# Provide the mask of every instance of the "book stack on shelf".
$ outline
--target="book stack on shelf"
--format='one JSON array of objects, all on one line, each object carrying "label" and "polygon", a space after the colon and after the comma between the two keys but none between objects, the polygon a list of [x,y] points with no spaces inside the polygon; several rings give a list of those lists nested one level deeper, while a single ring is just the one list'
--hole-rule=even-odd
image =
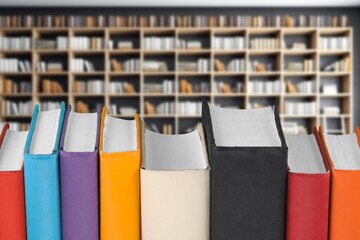
[{"label": "book stack on shelf", "polygon": [[56,36],[56,38],[54,39],[36,39],[35,42],[35,49],[47,50],[51,50],[55,49],[60,50],[66,50],[68,47],[68,38],[64,36]]},{"label": "book stack on shelf", "polygon": [[147,50],[170,50],[175,49],[175,41],[174,37],[156,37],[153,36],[149,37],[145,37],[144,42],[144,49]]},{"label": "book stack on shelf", "polygon": [[250,49],[262,50],[279,49],[280,47],[280,43],[278,38],[269,38],[261,37],[257,37],[250,40]]},{"label": "book stack on shelf", "polygon": [[210,88],[209,83],[205,82],[191,84],[187,79],[182,79],[179,81],[180,93],[184,94],[199,93],[208,93],[210,92]]},{"label": "book stack on shelf", "polygon": [[58,81],[49,79],[43,79],[42,82],[42,93],[47,94],[60,94],[64,93],[64,90],[62,86]]},{"label": "book stack on shelf", "polygon": [[0,27],[90,27],[178,27],[344,27],[348,26],[349,22],[348,16],[344,15],[339,16],[335,15],[319,16],[321,15],[301,15],[293,16],[287,15],[283,16],[277,15],[256,16],[226,15],[211,16],[207,15],[149,15],[145,16],[131,15],[124,16],[116,15],[108,15],[110,16],[100,15],[95,16],[87,15],[58,15],[54,16],[48,15],[4,15],[0,17]]},{"label": "book stack on shelf", "polygon": [[145,103],[145,110],[146,114],[151,115],[157,114],[158,115],[171,115],[175,114],[175,105],[173,101],[165,101],[160,103],[156,105],[155,104],[148,101],[146,102]]},{"label": "book stack on shelf", "polygon": [[41,111],[46,111],[55,109],[59,109],[60,107],[60,101],[43,101],[39,103]]},{"label": "book stack on shelf", "polygon": [[74,85],[74,93],[80,93],[95,94],[99,94],[104,93],[104,80],[100,79],[89,79],[85,80],[75,80]]},{"label": "book stack on shelf", "polygon": [[39,61],[36,66],[38,72],[61,72],[65,69],[63,69],[63,64],[60,62],[48,62],[48,63],[43,61]]},{"label": "book stack on shelf", "polygon": [[337,72],[350,71],[350,59],[351,58],[347,57],[346,58],[332,62],[329,64],[325,65],[322,69],[322,71],[326,72],[330,71]]},{"label": "book stack on shelf", "polygon": [[70,63],[70,67],[71,71],[76,72],[92,72],[96,71],[92,62],[88,60],[80,58],[73,58],[75,59],[71,59]]},{"label": "book stack on shelf", "polygon": [[285,70],[291,72],[313,72],[314,70],[314,60],[312,59],[304,59],[304,61],[302,62],[290,62],[285,66]]},{"label": "book stack on shelf", "polygon": [[216,81],[214,85],[214,93],[241,93],[243,90],[243,83],[241,82],[237,82],[234,88],[230,84],[223,81]]},{"label": "book stack on shelf", "polygon": [[182,101],[178,103],[178,115],[183,116],[197,116],[201,115],[201,110],[202,102],[200,101]]},{"label": "book stack on shelf", "polygon": [[225,36],[215,36],[214,39],[214,49],[217,50],[240,50],[245,49],[245,38],[242,36],[227,37]]},{"label": "book stack on shelf", "polygon": [[2,101],[1,102],[1,113],[2,115],[15,116],[30,116],[32,113],[32,101],[18,101],[4,100]]},{"label": "book stack on shelf", "polygon": [[31,72],[31,66],[30,61],[26,60],[20,60],[16,58],[2,58],[4,59],[0,59],[0,72]]},{"label": "book stack on shelf", "polygon": [[126,81],[123,82],[119,81],[114,81],[109,83],[109,93],[112,94],[131,94],[136,93],[136,92],[135,88],[133,84]]},{"label": "book stack on shelf", "polygon": [[4,37],[0,36],[0,49],[3,50],[31,50],[31,38],[29,37],[24,36],[16,37]]},{"label": "book stack on shelf", "polygon": [[146,93],[157,93],[170,94],[174,93],[174,80],[168,80],[164,79],[161,83],[145,83],[143,92]]},{"label": "book stack on shelf", "polygon": [[20,81],[20,82],[12,80],[13,79],[0,79],[0,91],[4,94],[22,94],[31,93],[32,89],[31,87],[31,83],[27,81]]},{"label": "book stack on shelf", "polygon": [[78,36],[76,37],[72,37],[71,40],[71,48],[74,50],[100,50],[104,48],[104,38],[100,37],[90,37],[82,36]]},{"label": "book stack on shelf", "polygon": [[313,101],[309,102],[295,102],[289,101],[285,103],[285,113],[291,115],[303,115],[308,116],[315,115],[316,113],[316,102]]},{"label": "book stack on shelf", "polygon": [[320,39],[320,49],[327,50],[346,50],[350,48],[350,41],[349,37],[345,36],[327,37],[329,36],[321,36]]},{"label": "book stack on shelf", "polygon": [[278,94],[282,92],[283,87],[283,83],[279,80],[252,80],[250,81],[249,82],[248,88],[248,93],[254,93],[258,94],[262,93],[269,94]]},{"label": "book stack on shelf", "polygon": [[316,82],[315,80],[312,80],[308,81],[301,81],[296,84],[292,83],[291,81],[287,81],[286,84],[287,93],[294,94],[300,93],[304,94],[308,94],[315,93],[316,91]]},{"label": "book stack on shelf", "polygon": [[[84,111],[93,111],[98,102],[112,107],[111,114],[117,117],[130,117],[135,111],[150,125],[154,123],[161,132],[164,125],[171,125],[172,133],[183,133],[195,126],[199,119],[198,114],[180,115],[179,103],[197,103],[204,97],[213,104],[229,107],[248,108],[272,105],[278,100],[280,107],[280,116],[283,123],[295,123],[299,127],[310,132],[313,127],[319,125],[325,115],[330,112],[329,125],[338,125],[340,118],[347,133],[352,129],[353,114],[353,43],[353,31],[346,16],[313,16],[293,15],[279,16],[169,15],[130,15],[124,16],[110,15],[78,15],[36,16],[26,15],[12,16],[0,16],[0,77],[0,101],[27,102],[66,101]],[[285,105],[289,102],[295,106],[299,102],[316,103],[316,110],[310,114],[293,114],[285,111]],[[15,116],[0,113],[0,121],[14,121],[22,124],[31,121],[28,115]],[[102,80],[93,85],[91,80]],[[169,107],[171,111],[160,110]]]},{"label": "book stack on shelf", "polygon": [[210,70],[210,60],[206,58],[199,58],[196,62],[184,61],[178,63],[178,71],[181,72],[209,72]]}]

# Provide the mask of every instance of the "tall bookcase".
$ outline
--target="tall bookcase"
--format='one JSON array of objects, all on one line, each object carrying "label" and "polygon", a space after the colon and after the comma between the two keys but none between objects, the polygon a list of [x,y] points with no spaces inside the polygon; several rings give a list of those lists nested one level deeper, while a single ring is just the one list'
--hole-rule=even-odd
[{"label": "tall bookcase", "polygon": [[[31,64],[31,72],[0,72],[0,79],[10,79],[16,82],[30,82],[32,92],[20,93],[1,93],[1,101],[10,100],[14,102],[30,101],[34,104],[39,102],[64,100],[75,106],[78,101],[86,102],[92,110],[97,103],[135,108],[140,116],[150,126],[155,126],[162,131],[164,123],[172,125],[172,133],[185,133],[200,120],[199,110],[194,114],[180,114],[179,102],[200,102],[204,96],[210,102],[221,106],[245,108],[274,104],[277,100],[280,105],[281,119],[284,123],[297,123],[310,132],[311,128],[325,123],[329,129],[338,129],[343,127],[345,132],[353,131],[353,115],[352,32],[351,27],[322,27],[318,28],[308,27],[224,28],[213,27],[179,28],[126,27],[122,28],[105,27],[63,28],[0,28],[0,35],[9,37],[26,36],[31,38],[31,48],[26,50],[0,50],[0,58],[16,58],[28,60]],[[185,43],[194,42],[201,44],[182,48],[162,49],[151,50],[145,49],[145,37],[163,37],[183,40]],[[104,80],[104,93],[79,93],[74,91],[74,81],[79,80],[86,82],[93,79]],[[103,38],[103,47],[95,49],[73,50],[71,38],[84,37]],[[67,37],[68,43],[66,49],[39,49],[36,45],[36,39],[53,39],[58,36]],[[348,37],[348,49],[324,49],[320,47],[322,37]],[[243,37],[243,48],[231,49],[219,49],[214,45],[217,37]],[[173,93],[144,92],[146,83],[162,83],[164,79],[173,81]],[[145,102],[155,105],[165,101],[174,103],[174,111],[169,114],[148,114]],[[208,71],[179,71],[179,65],[183,62],[197,62],[199,59],[206,59],[210,62]],[[129,59],[139,59],[140,66],[134,71],[113,71],[112,60],[114,59],[121,63]],[[72,70],[71,61],[75,58],[81,58],[92,62],[96,71],[90,72],[77,72]],[[131,83],[136,91],[131,93],[109,93],[109,84],[115,81]],[[39,72],[36,65],[38,61],[51,62],[59,62],[63,64],[63,71]],[[6,114],[3,109],[0,121],[21,122],[30,122],[31,114]],[[59,83],[63,89],[63,93],[43,93],[43,82],[47,78]],[[144,70],[145,61],[156,61],[165,62],[167,66],[166,71]],[[309,114],[304,111],[307,107],[299,107],[299,114],[287,109],[298,102],[315,104],[310,107],[313,111]],[[312,80],[313,91],[303,91],[293,90],[297,83]],[[238,71],[226,71],[226,66],[232,59],[243,59],[245,65],[239,68],[240,63],[236,63]],[[302,70],[296,70],[296,66],[289,66],[289,63],[302,62],[310,59],[312,67]],[[262,92],[259,88],[268,88],[258,82],[272,82],[279,81],[280,89],[270,86],[271,91]],[[345,59],[339,69],[323,71],[328,64]],[[340,113],[324,114],[324,107],[340,106]],[[117,43],[124,39],[133,46],[117,48]],[[194,87],[192,91],[183,91],[182,80]],[[324,85],[336,86],[336,91],[324,91]],[[116,117],[131,117],[130,115],[116,114]],[[196,86],[204,82],[205,88]],[[294,44],[302,43],[293,50]],[[255,91],[250,92],[250,83]],[[111,39],[113,48],[108,47]],[[222,65],[216,65],[217,59]],[[223,66],[225,71],[220,71]]]}]

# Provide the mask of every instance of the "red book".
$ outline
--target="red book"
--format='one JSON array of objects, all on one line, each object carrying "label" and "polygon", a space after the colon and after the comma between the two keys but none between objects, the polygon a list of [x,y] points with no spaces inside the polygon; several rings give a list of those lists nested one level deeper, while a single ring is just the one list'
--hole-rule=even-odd
[{"label": "red book", "polygon": [[[324,165],[322,166],[324,171],[316,173],[312,171],[308,172],[295,172],[289,167],[288,179],[287,210],[287,240],[328,240],[329,206],[330,178],[330,168],[321,141],[319,133],[314,130],[314,136],[316,140],[315,146],[320,152],[319,156]],[[306,154],[304,151],[303,155],[306,159]],[[289,146],[289,153],[291,150]]]},{"label": "red book", "polygon": [[[26,238],[25,206],[24,197],[24,178],[23,169],[18,171],[0,171],[0,239],[13,240],[25,240]],[[0,137],[0,148],[2,144],[6,133],[9,127],[9,124],[5,124],[2,130]]]}]

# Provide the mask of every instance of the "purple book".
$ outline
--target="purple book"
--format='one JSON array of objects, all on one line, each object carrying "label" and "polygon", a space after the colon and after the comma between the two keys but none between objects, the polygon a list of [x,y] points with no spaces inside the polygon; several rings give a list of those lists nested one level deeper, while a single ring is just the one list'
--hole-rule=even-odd
[{"label": "purple book", "polygon": [[77,240],[81,239],[92,240],[99,240],[99,216],[98,157],[98,143],[100,123],[100,110],[96,113],[79,113],[71,112],[71,106],[67,110],[63,125],[60,146],[61,203],[62,223],[62,233],[63,239],[70,240]]}]

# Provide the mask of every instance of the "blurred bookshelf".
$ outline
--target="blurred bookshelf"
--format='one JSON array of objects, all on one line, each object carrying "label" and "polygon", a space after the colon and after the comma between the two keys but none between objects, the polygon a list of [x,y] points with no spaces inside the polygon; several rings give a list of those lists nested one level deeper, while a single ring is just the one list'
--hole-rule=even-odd
[{"label": "blurred bookshelf", "polygon": [[[280,20],[280,26],[272,27],[260,23],[249,26],[232,26],[220,27],[217,20],[212,26],[189,26],[184,22],[171,26],[151,27],[147,21],[145,26],[121,26],[111,24],[110,18],[103,26],[88,23],[89,19],[85,19],[85,26],[64,26],[58,25],[54,27],[40,26],[6,26],[0,21],[0,71],[1,104],[0,121],[19,122],[19,128],[24,128],[30,120],[33,104],[41,102],[43,108],[51,108],[63,100],[74,106],[76,111],[83,112],[94,111],[98,103],[108,105],[109,114],[118,117],[130,118],[136,112],[152,130],[168,133],[185,133],[193,129],[201,119],[201,103],[203,96],[210,102],[223,107],[242,108],[254,108],[279,103],[282,121],[286,128],[297,125],[299,132],[311,132],[312,128],[325,121],[330,130],[344,128],[347,133],[353,130],[353,119],[352,28],[339,24],[332,26],[333,17],[327,27],[328,19],[320,26],[303,26]],[[336,21],[348,21],[339,17]]]}]

